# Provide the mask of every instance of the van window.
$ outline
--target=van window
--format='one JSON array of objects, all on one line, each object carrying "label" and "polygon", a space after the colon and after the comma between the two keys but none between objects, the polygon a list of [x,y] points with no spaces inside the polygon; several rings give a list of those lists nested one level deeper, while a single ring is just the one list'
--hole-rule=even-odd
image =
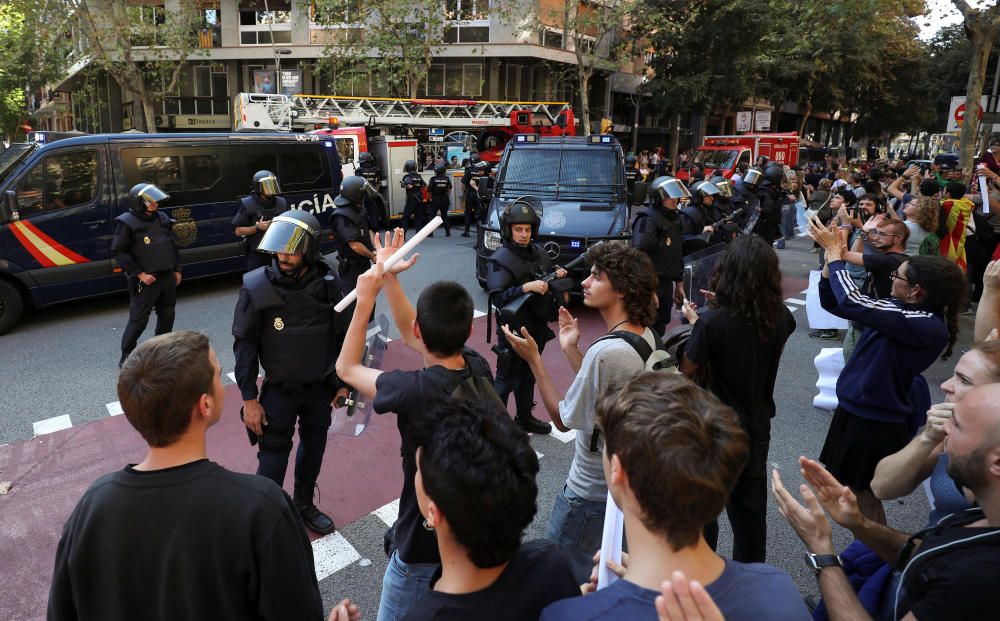
[{"label": "van window", "polygon": [[136,157],[136,164],[141,180],[155,185],[168,193],[182,191],[183,187],[180,166],[180,156],[156,156],[154,157]]},{"label": "van window", "polygon": [[353,163],[355,159],[354,151],[355,145],[355,139],[352,137],[337,137],[335,143],[343,166],[344,165]]},{"label": "van window", "polygon": [[36,165],[19,184],[16,191],[19,216],[25,218],[36,214],[89,203],[95,201],[98,185],[98,159],[96,151],[85,151],[52,155]]},{"label": "van window", "polygon": [[171,150],[164,154],[165,149],[130,149],[122,151],[122,158],[126,165],[128,181],[132,184],[143,182],[153,183],[171,195],[177,194],[175,204],[205,202],[214,202],[229,192],[228,184],[224,181],[223,170],[227,166],[225,150],[216,148],[200,148],[195,149]]},{"label": "van window", "polygon": [[737,168],[741,170],[746,169],[750,167],[750,163],[751,154],[749,150],[745,150],[741,152],[740,157],[737,164]]},{"label": "van window", "polygon": [[222,173],[218,155],[214,154],[201,154],[184,156],[184,191],[209,190],[221,181]]},{"label": "van window", "polygon": [[279,153],[279,176],[281,184],[288,187],[301,186],[313,187],[330,185],[329,179],[324,183],[319,183],[320,179],[327,176],[323,153],[319,151],[309,150],[299,150],[292,152]]}]

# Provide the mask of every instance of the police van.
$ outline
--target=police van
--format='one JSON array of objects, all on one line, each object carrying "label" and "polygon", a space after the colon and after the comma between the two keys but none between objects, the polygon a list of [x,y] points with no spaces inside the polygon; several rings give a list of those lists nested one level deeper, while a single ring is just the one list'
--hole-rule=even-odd
[{"label": "police van", "polygon": [[[119,134],[87,135],[60,139],[40,133],[35,141],[15,144],[0,154],[0,335],[12,329],[25,308],[40,308],[53,304],[127,289],[122,271],[113,259],[110,247],[117,216],[129,209],[126,200],[129,189],[141,180],[154,183],[172,196],[160,209],[176,222],[174,229],[179,242],[185,280],[242,270],[244,251],[231,223],[237,208],[237,198],[248,193],[252,175],[263,168],[277,173],[290,208],[306,210],[318,215],[330,213],[342,179],[340,158],[333,142],[311,134]],[[324,231],[324,251],[331,250],[330,235]]]},{"label": "police van", "polygon": [[[545,137],[532,134],[517,134],[506,145],[496,170],[494,186],[487,213],[479,229],[476,247],[476,277],[485,289],[486,261],[502,243],[499,220],[506,207],[519,198],[536,197],[542,205],[541,222],[538,239],[533,240],[541,245],[555,264],[565,265],[583,253],[593,244],[602,241],[629,243],[630,237],[626,184],[622,147],[612,135]],[[589,268],[580,268],[577,277]]]}]

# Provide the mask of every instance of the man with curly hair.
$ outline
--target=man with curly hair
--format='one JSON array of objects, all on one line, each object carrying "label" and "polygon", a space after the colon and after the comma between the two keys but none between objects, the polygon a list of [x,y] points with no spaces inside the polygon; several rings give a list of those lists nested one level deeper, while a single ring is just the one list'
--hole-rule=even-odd
[{"label": "man with curly hair", "polygon": [[[578,323],[565,307],[559,310],[559,345],[577,376],[562,400],[544,365],[536,343],[524,328],[519,336],[504,328],[505,336],[518,355],[529,364],[552,424],[560,431],[576,430],[574,457],[565,486],[556,498],[548,527],[547,538],[558,543],[570,563],[577,582],[587,582],[593,565],[592,557],[600,546],[607,495],[607,488],[602,461],[603,438],[596,428],[596,404],[598,397],[610,384],[627,380],[644,370],[644,360],[624,338],[607,338],[596,341],[583,354],[578,346],[580,335]],[[598,244],[587,251],[587,262],[592,264],[590,276],[582,282],[585,305],[598,310],[610,333],[625,331],[642,336],[651,349],[656,347],[651,327],[656,318],[656,273],[648,256],[633,247]]]}]

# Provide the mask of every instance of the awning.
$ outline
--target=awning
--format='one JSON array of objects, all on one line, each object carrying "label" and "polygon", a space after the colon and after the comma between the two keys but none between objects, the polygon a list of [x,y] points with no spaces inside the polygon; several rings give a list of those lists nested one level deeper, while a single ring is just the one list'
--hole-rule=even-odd
[{"label": "awning", "polygon": [[72,92],[78,86],[82,71],[88,67],[92,63],[92,58],[88,56],[77,61],[69,68],[66,75],[62,78],[60,82],[55,85],[52,90],[59,92]]}]

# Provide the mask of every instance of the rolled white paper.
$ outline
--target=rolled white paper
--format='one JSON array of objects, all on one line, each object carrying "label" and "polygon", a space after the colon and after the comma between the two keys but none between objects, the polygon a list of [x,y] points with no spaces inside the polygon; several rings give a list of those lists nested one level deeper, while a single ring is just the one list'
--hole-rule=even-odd
[{"label": "rolled white paper", "polygon": [[[408,254],[412,252],[415,247],[444,222],[440,216],[436,216],[392,255],[386,261],[383,269],[388,270],[401,260]],[[353,290],[334,306],[335,312],[341,312],[357,299],[357,289]]]},{"label": "rolled white paper", "polygon": [[981,176],[979,179],[980,194],[982,198],[982,212],[985,214],[989,213],[990,209],[989,191],[988,190],[987,180],[985,176]]},{"label": "rolled white paper", "polygon": [[623,528],[623,513],[617,506],[609,490],[607,497],[606,510],[600,555],[597,590],[601,590],[617,580],[618,576],[607,567],[607,560],[611,559],[620,565],[622,554]]}]

